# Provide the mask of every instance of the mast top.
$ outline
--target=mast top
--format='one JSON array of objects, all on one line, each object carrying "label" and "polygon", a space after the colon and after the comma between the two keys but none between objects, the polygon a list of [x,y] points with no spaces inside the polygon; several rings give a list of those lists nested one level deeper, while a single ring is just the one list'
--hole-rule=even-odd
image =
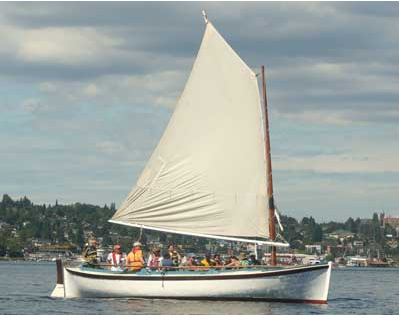
[{"label": "mast top", "polygon": [[208,20],[207,15],[205,10],[202,10],[202,14],[204,19],[205,24],[209,23],[208,22]]}]

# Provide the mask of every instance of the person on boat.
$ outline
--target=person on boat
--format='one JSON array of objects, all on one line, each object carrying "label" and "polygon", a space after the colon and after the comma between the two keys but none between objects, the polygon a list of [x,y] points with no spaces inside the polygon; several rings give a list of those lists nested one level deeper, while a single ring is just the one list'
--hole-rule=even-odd
[{"label": "person on boat", "polygon": [[112,252],[108,254],[106,262],[108,265],[112,265],[111,267],[111,271],[116,272],[121,272],[123,271],[122,266],[125,261],[125,259],[121,250],[121,248],[119,245],[115,245]]},{"label": "person on boat", "polygon": [[127,266],[129,266],[131,271],[136,271],[141,270],[145,263],[142,249],[141,248],[141,243],[139,242],[135,242],[131,251],[128,255],[126,259]]},{"label": "person on boat", "polygon": [[211,266],[222,266],[223,264],[222,262],[219,254],[215,254],[211,260]]},{"label": "person on boat", "polygon": [[230,259],[230,262],[227,264],[225,265],[228,267],[232,267],[232,268],[236,267],[240,267],[241,266],[240,262],[238,258],[234,256],[233,255]]},{"label": "person on boat", "polygon": [[174,245],[175,244],[169,244],[168,248],[168,252],[170,256],[171,261],[172,259],[173,266],[179,266],[179,265],[181,262],[181,256],[177,251]]},{"label": "person on boat", "polygon": [[93,265],[97,264],[97,241],[94,239],[90,239],[89,242],[89,244],[84,251],[82,255],[82,256],[86,262],[86,264],[90,266],[95,266]]},{"label": "person on boat", "polygon": [[160,265],[162,260],[162,255],[161,257],[160,251],[161,251],[159,247],[154,247],[152,250],[152,252],[148,258],[147,263],[147,267],[150,269],[155,269],[159,268]]},{"label": "person on boat", "polygon": [[181,259],[180,266],[187,266],[187,261],[188,259],[186,255],[184,255]]},{"label": "person on boat", "polygon": [[200,263],[202,267],[203,266],[207,267],[211,266],[211,262],[210,255],[208,252],[201,261]]},{"label": "person on boat", "polygon": [[263,255],[261,259],[261,264],[263,265],[267,265],[268,264],[268,260],[266,255]]},{"label": "person on boat", "polygon": [[240,265],[243,266],[247,266],[249,265],[249,261],[245,253],[240,253],[239,262],[240,260]]},{"label": "person on boat", "polygon": [[261,265],[261,262],[258,260],[256,258],[254,254],[251,254],[249,258],[249,265]]},{"label": "person on boat", "polygon": [[173,266],[173,263],[169,253],[165,253],[163,257],[161,262],[161,266],[168,270],[169,269]]},{"label": "person on boat", "polygon": [[184,266],[189,266],[189,267],[193,266],[197,266],[199,264],[196,261],[195,256],[194,254],[190,254],[188,255],[187,256],[187,261],[186,261]]}]

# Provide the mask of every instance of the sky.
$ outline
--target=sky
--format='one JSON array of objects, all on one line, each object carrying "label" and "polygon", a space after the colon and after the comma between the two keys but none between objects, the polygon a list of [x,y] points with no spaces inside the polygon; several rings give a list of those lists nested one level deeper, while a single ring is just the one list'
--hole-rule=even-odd
[{"label": "sky", "polygon": [[382,210],[391,215],[399,214],[399,2],[344,2],[202,3],[172,2],[168,3],[96,2],[10,3],[0,2],[0,193],[8,193],[14,199],[27,195],[34,203],[65,203],[84,202],[103,205],[113,202],[118,206],[130,191],[163,132],[187,79],[200,44],[205,27],[201,12],[205,8],[211,22],[254,71],[265,64],[267,80],[275,199],[282,213],[295,217],[313,216],[317,221],[344,220],[350,216],[365,218]]}]

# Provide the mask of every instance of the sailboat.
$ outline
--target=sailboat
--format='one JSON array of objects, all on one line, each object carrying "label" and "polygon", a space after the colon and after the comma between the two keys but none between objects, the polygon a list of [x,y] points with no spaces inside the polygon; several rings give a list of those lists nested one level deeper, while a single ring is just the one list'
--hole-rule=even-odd
[{"label": "sailboat", "polygon": [[[246,64],[219,33],[205,15],[206,26],[201,45],[185,87],[163,136],[146,165],[136,184],[111,219],[112,223],[152,230],[221,240],[246,242],[258,245],[271,245],[271,266],[257,266],[234,269],[226,269],[157,271],[142,270],[135,273],[118,273],[94,268],[74,267],[64,263],[57,262],[58,273],[57,284],[52,296],[73,297],[124,297],[229,300],[259,300],[312,303],[321,304],[327,303],[332,263],[306,266],[302,265],[286,267],[276,265],[276,247],[287,246],[287,243],[277,241],[275,227],[276,209],[274,204],[265,76],[263,66],[260,76]],[[258,83],[262,80],[262,98],[261,100]]]}]

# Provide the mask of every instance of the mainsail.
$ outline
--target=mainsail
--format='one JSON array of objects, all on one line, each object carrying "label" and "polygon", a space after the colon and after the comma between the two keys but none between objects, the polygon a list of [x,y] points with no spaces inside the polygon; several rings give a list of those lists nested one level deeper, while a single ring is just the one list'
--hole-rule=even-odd
[{"label": "mainsail", "polygon": [[184,90],[176,106],[174,113],[159,143],[143,171],[135,186],[110,221],[127,225],[157,229],[162,231],[186,233],[194,235],[210,235],[226,237],[268,238],[266,163],[264,148],[264,131],[257,79],[256,75],[235,52],[212,25],[208,21],[200,48]]}]

